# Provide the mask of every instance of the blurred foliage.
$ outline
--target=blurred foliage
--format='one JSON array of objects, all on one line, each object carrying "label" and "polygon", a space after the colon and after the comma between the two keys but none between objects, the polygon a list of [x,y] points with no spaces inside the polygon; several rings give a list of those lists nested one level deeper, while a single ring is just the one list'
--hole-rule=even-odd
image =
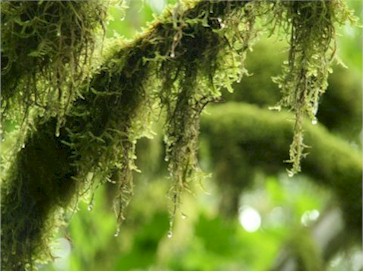
[{"label": "blurred foliage", "polygon": [[[58,263],[41,269],[72,270],[268,270],[272,264],[283,242],[293,235],[293,228],[302,226],[301,222],[304,213],[314,210],[322,210],[329,198],[329,194],[313,186],[302,177],[290,182],[284,173],[281,177],[259,177],[255,187],[241,195],[241,207],[249,206],[258,211],[262,220],[261,227],[255,232],[251,233],[244,230],[236,218],[221,218],[218,209],[218,192],[212,180],[205,185],[212,193],[208,195],[200,190],[195,197],[186,197],[183,201],[186,219],[180,219],[175,227],[172,239],[167,239],[168,223],[168,215],[165,208],[167,187],[166,181],[150,181],[149,185],[141,183],[136,190],[136,197],[132,202],[128,217],[118,237],[114,236],[116,228],[115,216],[108,208],[105,190],[100,189],[95,198],[95,205],[93,211],[88,211],[86,204],[80,205],[80,210],[72,217],[70,226],[64,232],[71,241],[72,250]],[[155,201],[162,200],[161,204]]]},{"label": "blurred foliage", "polygon": [[[181,219],[176,219],[172,239],[167,238],[169,226],[169,216],[166,210],[168,185],[167,173],[161,170],[164,163],[161,155],[162,139],[150,140],[142,139],[137,146],[138,159],[137,165],[143,165],[146,172],[134,175],[137,182],[134,197],[126,213],[128,219],[123,224],[120,234],[116,236],[117,224],[114,214],[110,208],[113,188],[107,185],[98,189],[93,200],[95,204],[90,212],[87,202],[81,202],[76,212],[69,216],[70,226],[59,231],[59,238],[63,239],[63,244],[55,245],[53,250],[59,254],[54,263],[41,267],[42,270],[269,270],[274,264],[283,245],[289,242],[299,234],[303,241],[309,238],[310,229],[318,217],[304,217],[314,211],[321,215],[332,199],[332,193],[312,184],[310,179],[301,175],[289,179],[285,173],[273,176],[254,170],[251,185],[242,192],[237,188],[239,209],[252,208],[259,214],[261,221],[259,228],[253,232],[248,232],[239,221],[239,213],[234,217],[227,217],[220,213],[221,201],[221,189],[213,178],[209,179],[202,185],[203,189],[197,186],[192,195],[184,195],[182,199]],[[361,106],[352,107],[354,101],[361,104],[361,76],[362,54],[361,29],[346,27],[339,38],[338,48],[342,59],[350,69],[346,71],[341,68],[336,69],[331,79],[338,92],[347,92],[339,98],[349,97],[351,101],[347,104],[341,101],[341,106],[334,100],[327,104],[325,95],[319,113],[319,121],[335,132],[360,145],[358,134],[361,129]],[[236,91],[242,88],[245,92],[226,93],[223,99],[254,103],[263,107],[267,107],[276,103],[280,96],[278,89],[271,79],[274,71],[280,72],[283,57],[286,53],[282,41],[269,41],[257,45],[247,59],[247,69],[255,75],[243,79],[235,87]],[[106,38],[122,36],[130,40],[162,11],[162,7],[168,4],[174,4],[176,0],[125,0],[120,3],[129,7],[125,12],[121,6],[112,6],[108,12],[110,17],[106,30]],[[357,257],[363,252],[357,241],[348,249],[343,249],[338,253],[320,269],[337,270],[357,270],[362,264]],[[205,152],[208,148],[201,143],[201,166],[207,168],[209,154]],[[362,1],[350,1],[350,4],[361,17]],[[5,131],[10,132],[17,126],[7,122]],[[312,247],[310,242],[300,246],[305,252]],[[349,116],[353,118],[355,126],[347,126]],[[7,138],[8,143],[2,147],[11,147],[12,138]],[[339,118],[333,123],[332,115],[335,111]],[[356,129],[347,134],[349,127]],[[330,112],[326,118],[325,111]],[[341,108],[329,109],[335,106]]]}]

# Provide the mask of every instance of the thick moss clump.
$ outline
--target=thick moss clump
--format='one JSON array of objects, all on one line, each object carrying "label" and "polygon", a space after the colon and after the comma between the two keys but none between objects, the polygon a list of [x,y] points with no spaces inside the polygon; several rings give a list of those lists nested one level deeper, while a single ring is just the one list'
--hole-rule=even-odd
[{"label": "thick moss clump", "polygon": [[[52,258],[47,245],[56,227],[60,225],[60,209],[67,207],[76,190],[76,185],[72,178],[76,172],[69,157],[71,150],[56,138],[64,121],[64,117],[70,106],[81,90],[80,86],[88,74],[91,57],[95,47],[95,37],[106,16],[105,5],[98,1],[66,1],[7,1],[1,3],[1,112],[2,124],[8,121],[20,124],[19,137],[19,151],[16,146],[12,155],[1,159],[12,162],[12,166],[2,174],[1,224],[1,268],[7,270],[15,270],[34,269],[37,262],[44,262]],[[36,124],[37,131],[30,132],[29,121],[31,126]]]},{"label": "thick moss clump", "polygon": [[49,248],[50,237],[55,231],[55,227],[59,226],[62,220],[62,208],[67,208],[77,186],[72,178],[77,171],[69,163],[71,153],[69,148],[58,141],[54,134],[54,127],[57,121],[53,120],[38,127],[39,131],[28,138],[25,146],[19,151],[14,164],[7,175],[7,180],[1,186],[2,197],[1,206],[1,270],[34,270],[37,263],[47,261],[52,258]]},{"label": "thick moss clump", "polygon": [[[66,113],[67,121],[56,138],[51,129],[55,124],[54,119],[39,125],[36,131],[25,142],[25,147],[34,147],[39,150],[39,157],[44,153],[54,156],[53,160],[39,162],[38,172],[27,171],[37,159],[19,163],[33,154],[31,148],[22,150],[10,171],[2,204],[6,224],[3,228],[3,233],[14,226],[9,219],[21,211],[11,212],[9,208],[16,207],[28,200],[39,190],[41,195],[31,203],[34,208],[32,218],[25,216],[20,220],[3,251],[5,255],[4,269],[32,267],[38,256],[45,259],[43,255],[50,256],[45,252],[39,254],[48,241],[52,219],[56,209],[65,205],[56,200],[63,200],[64,193],[57,190],[60,179],[72,179],[73,187],[66,187],[65,191],[77,196],[107,181],[116,183],[117,191],[114,209],[120,223],[124,218],[124,210],[133,192],[133,171],[138,170],[134,164],[136,140],[150,131],[144,127],[151,122],[152,116],[158,114],[160,108],[164,109],[167,121],[166,132],[171,175],[177,183],[173,190],[173,215],[179,202],[179,195],[196,166],[195,154],[198,131],[198,117],[204,105],[219,95],[219,88],[237,78],[240,72],[238,60],[248,47],[248,42],[236,50],[231,51],[231,45],[236,39],[237,29],[222,29],[223,20],[239,20],[248,12],[241,10],[245,2],[204,2],[184,11],[169,11],[148,31],[132,43],[116,49],[104,60],[104,64],[95,73],[89,85],[81,91],[83,97],[76,100],[71,111]],[[34,226],[31,233],[26,236],[30,243],[18,244],[20,250],[16,250],[16,255],[12,255],[11,244],[18,241],[28,224]],[[26,191],[26,187],[20,187],[23,177],[27,177],[26,186],[38,190]],[[41,146],[41,139],[52,141],[50,145]],[[66,156],[57,156],[60,147],[66,151]],[[222,61],[228,53],[234,63]],[[57,159],[56,169],[47,166]],[[247,18],[241,24],[251,24],[251,17]],[[21,194],[14,194],[18,188]],[[230,72],[230,79],[225,76]]]},{"label": "thick moss clump", "polygon": [[98,27],[102,26],[106,16],[105,5],[100,1],[7,1],[1,3],[1,66],[2,88],[1,96],[2,102],[2,112],[3,118],[13,119],[15,115],[11,111],[21,112],[23,118],[27,117],[31,108],[37,107],[41,115],[51,116],[58,115],[59,119],[57,127],[61,127],[63,117],[79,92],[80,84],[88,74],[90,61],[95,45],[95,33]]},{"label": "thick moss clump", "polygon": [[[166,155],[173,184],[171,191],[172,206],[171,213],[173,218],[180,201],[180,194],[196,176],[198,169],[196,154],[200,114],[205,104],[220,97],[219,89],[223,86],[227,86],[240,76],[241,59],[249,46],[248,39],[252,35],[253,17],[247,16],[249,10],[242,9],[245,3],[240,2],[203,2],[186,11],[169,10],[148,31],[135,41],[110,54],[92,80],[89,89],[84,92],[84,98],[77,100],[66,124],[71,137],[70,145],[74,152],[74,160],[78,170],[78,179],[83,182],[86,177],[94,177],[87,187],[96,187],[100,182],[109,181],[118,184],[115,208],[119,221],[124,219],[124,211],[133,192],[133,171],[139,171],[135,165],[135,144],[140,137],[150,134],[149,125],[161,112],[166,119],[165,138],[167,148]],[[232,45],[239,38],[247,42],[233,51]],[[241,24],[249,31],[241,36],[237,28]],[[242,23],[231,28],[223,28],[221,24],[234,25],[238,20]],[[228,62],[223,59],[228,54],[233,60]]]}]

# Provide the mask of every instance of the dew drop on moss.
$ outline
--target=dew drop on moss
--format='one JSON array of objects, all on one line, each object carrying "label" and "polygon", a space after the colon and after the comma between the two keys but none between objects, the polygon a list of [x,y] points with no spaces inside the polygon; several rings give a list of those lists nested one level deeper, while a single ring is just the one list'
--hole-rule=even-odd
[{"label": "dew drop on moss", "polygon": [[120,233],[120,228],[118,228],[115,233],[114,236],[114,237],[118,237]]}]

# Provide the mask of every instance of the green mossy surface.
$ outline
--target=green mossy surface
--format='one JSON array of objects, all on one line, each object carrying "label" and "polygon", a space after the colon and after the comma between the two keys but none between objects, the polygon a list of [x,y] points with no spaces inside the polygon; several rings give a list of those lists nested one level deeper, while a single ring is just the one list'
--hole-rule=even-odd
[{"label": "green mossy surface", "polygon": [[54,127],[57,121],[53,120],[39,126],[40,134],[34,134],[29,137],[25,146],[18,153],[14,164],[8,173],[7,178],[1,186],[2,197],[1,204],[1,219],[2,223],[1,230],[1,268],[7,270],[34,270],[37,263],[51,258],[51,253],[49,249],[50,235],[55,233],[54,228],[62,223],[62,208],[67,208],[76,191],[77,185],[73,179],[76,171],[69,163],[71,152],[68,147],[60,143],[54,134]]},{"label": "green mossy surface", "polygon": [[105,11],[106,7],[101,1],[9,1],[1,2],[1,66],[2,88],[1,96],[2,104],[1,109],[2,119],[12,119],[20,112],[23,119],[28,117],[32,108],[37,108],[40,115],[48,117],[58,116],[57,129],[62,125],[64,116],[72,102],[79,94],[79,89],[82,82],[89,73],[90,60],[95,48],[95,38],[97,29],[102,26],[106,15]]}]

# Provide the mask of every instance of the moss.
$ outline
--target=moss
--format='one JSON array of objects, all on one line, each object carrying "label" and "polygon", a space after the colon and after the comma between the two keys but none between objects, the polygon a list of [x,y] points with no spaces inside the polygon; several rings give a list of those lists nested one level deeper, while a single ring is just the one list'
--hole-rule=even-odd
[{"label": "moss", "polygon": [[[158,76],[162,78],[161,91],[159,95],[162,105],[166,109],[167,117],[166,135],[165,139],[166,145],[166,159],[169,163],[168,167],[173,183],[170,193],[172,204],[171,212],[172,222],[180,203],[180,197],[183,190],[189,190],[189,184],[193,181],[199,180],[201,176],[196,155],[199,131],[199,120],[201,111],[210,102],[218,99],[221,95],[220,90],[223,86],[230,88],[231,83],[241,77],[242,65],[246,51],[250,46],[250,41],[254,34],[254,18],[249,8],[244,7],[246,3],[238,1],[226,2],[202,2],[197,4],[196,8],[180,14],[176,14],[173,23],[174,27],[170,35],[171,45],[167,52],[169,59],[161,63]],[[233,45],[238,42],[240,46],[233,50]],[[240,32],[239,28],[247,29],[245,33]]]},{"label": "moss", "polygon": [[243,76],[239,82],[235,82],[232,86],[234,90],[233,94],[229,92],[225,92],[221,95],[225,101],[244,101],[242,102],[250,103],[264,107],[273,106],[280,100],[280,90],[277,85],[272,81],[272,77],[281,69],[281,65],[286,56],[285,48],[287,45],[282,40],[281,42],[273,37],[268,39],[263,38],[258,43],[253,46],[253,50],[248,53],[246,58],[245,65],[248,71],[248,74]]},{"label": "moss", "polygon": [[1,3],[1,62],[2,90],[1,94],[2,104],[2,118],[14,119],[12,111],[21,112],[24,118],[28,116],[31,108],[37,107],[41,115],[59,117],[57,127],[61,126],[64,116],[72,102],[78,96],[80,84],[88,74],[90,61],[95,45],[95,32],[98,26],[102,25],[105,18],[105,5],[98,1],[79,2],[75,1],[7,1]]},{"label": "moss", "polygon": [[[284,24],[284,26],[290,34],[290,45],[288,59],[284,66],[284,72],[282,76],[275,79],[282,91],[283,95],[279,105],[291,109],[295,114],[294,135],[293,140],[290,146],[290,157],[288,162],[292,163],[292,168],[288,171],[290,175],[293,175],[301,170],[300,163],[301,158],[305,157],[304,149],[308,146],[304,144],[303,129],[303,123],[306,116],[315,121],[320,97],[325,91],[327,87],[327,80],[330,69],[330,65],[335,55],[336,48],[335,23],[343,24],[348,20],[354,22],[355,20],[351,13],[346,7],[342,1],[300,1],[282,2],[278,3],[274,11],[280,24]],[[344,9],[341,13],[337,13],[340,9]],[[283,16],[287,19],[282,21]]]},{"label": "moss", "polygon": [[2,222],[1,229],[1,269],[6,270],[34,270],[37,263],[48,261],[51,257],[49,246],[50,238],[62,221],[62,212],[61,208],[65,208],[69,205],[77,186],[72,178],[76,170],[67,164],[72,153],[67,147],[58,142],[53,131],[56,121],[52,121],[39,127],[41,134],[35,134],[29,137],[26,146],[19,151],[15,163],[8,173],[8,179],[2,183],[1,218]]},{"label": "moss", "polygon": [[[79,173],[78,177],[81,181],[90,173],[95,174],[96,180],[107,181],[111,179],[111,174],[118,170],[119,187],[116,208],[119,220],[124,219],[123,212],[133,192],[133,171],[137,170],[135,163],[135,143],[143,134],[149,134],[145,127],[159,111],[158,107],[164,110],[167,151],[168,167],[174,182],[171,192],[173,202],[172,215],[174,215],[179,203],[181,191],[188,188],[190,181],[196,178],[197,165],[196,154],[199,125],[199,115],[205,105],[220,95],[219,89],[238,77],[240,72],[238,58],[243,55],[248,46],[232,51],[231,45],[237,38],[238,27],[223,29],[221,22],[230,16],[226,24],[234,24],[248,12],[239,8],[245,4],[241,2],[219,3],[202,2],[192,8],[178,14],[170,10],[144,34],[132,43],[124,46],[123,49],[111,53],[93,79],[88,90],[84,92],[84,99],[77,100],[66,125],[71,135],[71,145],[74,150],[74,157]],[[249,15],[241,24],[252,26],[252,19]],[[232,63],[222,60],[228,53],[232,58]],[[247,34],[238,36],[239,38],[248,40]],[[220,80],[228,73],[231,79]],[[91,182],[90,187],[96,184]]]},{"label": "moss", "polygon": [[[209,102],[220,100],[222,86],[232,91],[231,83],[240,79],[245,72],[243,65],[246,53],[256,38],[255,21],[258,16],[266,16],[278,22],[278,14],[291,14],[279,20],[292,22],[297,31],[311,30],[310,20],[300,27],[299,22],[302,14],[324,12],[325,23],[332,24],[332,18],[326,17],[325,3],[305,5],[288,2],[204,1],[187,3],[167,10],[151,27],[129,44],[118,41],[113,49],[107,53],[102,65],[88,79],[84,64],[89,60],[92,41],[91,32],[99,23],[99,14],[104,15],[95,2],[54,2],[40,1],[23,4],[16,2],[5,3],[4,10],[11,14],[2,21],[17,26],[19,32],[26,31],[25,35],[17,36],[8,28],[3,39],[10,42],[4,48],[5,68],[3,74],[10,76],[18,75],[19,80],[13,93],[11,80],[6,81],[5,106],[14,111],[17,105],[23,105],[26,115],[30,105],[40,104],[39,109],[49,109],[44,118],[35,121],[36,130],[25,141],[25,149],[20,151],[6,181],[2,204],[6,221],[1,232],[14,228],[13,237],[7,237],[5,252],[7,267],[25,268],[29,264],[30,268],[38,256],[47,255],[39,246],[45,246],[52,230],[58,224],[51,221],[57,210],[69,203],[71,196],[78,197],[106,182],[115,183],[116,193],[114,207],[119,222],[123,222],[125,209],[133,193],[133,172],[138,170],[135,164],[135,147],[138,139],[151,134],[150,126],[160,115],[166,119],[165,137],[168,166],[173,184],[171,188],[171,227],[180,202],[181,191],[188,189],[191,182],[199,179],[200,175],[196,154],[199,131],[199,116]],[[30,10],[40,16],[51,16],[51,24],[42,19],[44,37],[38,37],[37,30],[33,25],[40,17],[36,16],[32,20],[17,17]],[[26,74],[15,74],[25,68],[16,62],[15,53],[23,57],[32,69]],[[25,201],[33,205],[32,218],[21,214],[19,207]],[[324,47],[313,46],[311,54],[319,54],[319,61],[310,64],[322,63],[326,56],[322,55]],[[325,44],[331,33],[323,39],[316,31],[313,44]],[[268,143],[263,137],[270,137],[269,133],[262,129],[256,139]],[[298,77],[303,71],[295,66],[290,76]],[[13,241],[16,248],[16,256],[9,254]],[[19,215],[19,227],[11,220],[14,215]],[[291,53],[291,61],[298,65],[298,56]],[[24,232],[30,241],[20,244]],[[31,225],[31,235],[23,231],[27,225]],[[78,44],[73,38],[77,33],[82,37]],[[302,40],[295,40],[300,48],[304,50]],[[54,137],[52,133],[54,127],[61,129]],[[276,151],[263,151],[274,157]],[[20,46],[27,41],[31,46],[27,48]],[[325,80],[323,74],[315,82]],[[50,116],[58,116],[46,122]],[[292,21],[288,20],[291,16],[296,18]],[[299,115],[297,122],[302,122]],[[37,166],[31,165],[38,161]]]},{"label": "moss", "polygon": [[[327,127],[330,131],[351,141],[358,142],[362,126],[362,83],[360,73],[345,68],[339,65],[333,65],[333,71],[328,78],[328,86],[326,90],[326,94],[320,98],[317,116],[318,122]],[[253,51],[247,54],[246,65],[250,75],[246,76],[244,75],[240,83],[234,83],[233,87],[235,91],[234,93],[225,92],[222,97],[226,101],[237,101],[255,104],[263,108],[273,106],[280,98],[280,90],[276,84],[272,81],[271,77],[277,73],[285,56],[284,48],[285,44],[272,38],[266,40],[262,40],[253,47]],[[278,53],[272,53],[274,49]]]},{"label": "moss", "polygon": [[[124,51],[125,56],[119,55],[118,63],[111,67],[109,66],[115,59],[109,61],[107,66],[102,68],[98,75],[91,81],[89,92],[84,99],[77,101],[72,113],[66,125],[71,135],[70,145],[74,151],[73,157],[78,170],[78,179],[83,182],[89,173],[94,174],[94,180],[103,183],[111,179],[112,173],[119,181],[110,181],[118,184],[118,201],[116,208],[119,221],[124,220],[123,212],[132,194],[132,172],[137,169],[134,164],[136,139],[141,136],[141,124],[137,124],[133,121],[145,113],[141,109],[145,104],[146,96],[144,86],[144,82],[147,77],[148,65],[141,65],[142,61],[140,57],[141,49],[137,46]],[[92,180],[86,187],[94,187]],[[133,69],[133,65],[139,68]]]}]

